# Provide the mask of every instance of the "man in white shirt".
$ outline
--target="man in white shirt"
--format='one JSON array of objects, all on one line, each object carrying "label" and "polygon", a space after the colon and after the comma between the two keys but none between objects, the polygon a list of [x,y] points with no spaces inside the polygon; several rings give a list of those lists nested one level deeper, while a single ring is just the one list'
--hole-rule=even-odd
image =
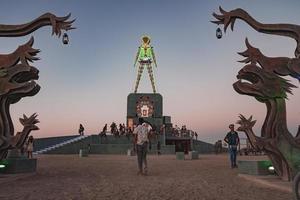
[{"label": "man in white shirt", "polygon": [[[139,124],[134,130],[133,134],[135,135],[136,140],[136,145],[138,164],[138,169],[139,167],[138,175],[147,175],[147,162],[146,158],[148,147],[149,138],[148,137],[149,135],[148,124],[144,122],[143,118],[139,118]],[[143,163],[144,165],[144,172],[143,169]]]}]

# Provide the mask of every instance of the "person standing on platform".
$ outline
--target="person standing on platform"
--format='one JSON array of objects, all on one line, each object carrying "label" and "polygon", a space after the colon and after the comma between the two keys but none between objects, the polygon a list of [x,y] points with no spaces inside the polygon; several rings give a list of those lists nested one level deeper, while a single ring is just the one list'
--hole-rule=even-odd
[{"label": "person standing on platform", "polygon": [[106,135],[107,129],[107,124],[105,124],[105,126],[103,128],[102,133]]},{"label": "person standing on platform", "polygon": [[124,123],[122,125],[122,135],[126,135],[126,127]]},{"label": "person standing on platform", "polygon": [[27,157],[30,159],[34,158],[33,157],[34,140],[33,136],[29,136],[28,140],[26,144],[27,150]]},{"label": "person standing on platform", "polygon": [[111,134],[114,135],[116,138],[117,134],[116,131],[117,133],[117,126],[115,122],[112,122],[111,126],[110,124]]},{"label": "person standing on platform", "polygon": [[119,125],[119,135],[122,135],[123,133],[123,127],[121,123]]},{"label": "person standing on platform", "polygon": [[100,143],[102,143],[102,138],[105,137],[107,143],[107,134],[106,136],[107,130],[107,125],[106,123],[102,130],[99,134],[100,139]]},{"label": "person standing on platform", "polygon": [[224,140],[228,145],[228,152],[229,150],[231,164],[231,168],[237,168],[236,160],[237,154],[237,148],[239,144],[240,140],[239,139],[238,133],[234,130],[234,124],[230,124],[229,126],[230,132],[229,131],[224,139]]},{"label": "person standing on platform", "polygon": [[80,124],[79,129],[78,131],[80,136],[83,136],[84,134],[84,128],[82,124]]},{"label": "person standing on platform", "polygon": [[[139,172],[138,170],[138,175],[147,175],[148,171],[147,166],[147,161],[146,157],[148,148],[149,139],[149,135],[148,124],[144,122],[143,118],[139,118],[139,124],[134,130],[133,134],[135,135],[136,140],[136,148],[137,154],[138,166]],[[143,163],[144,165],[144,170],[143,167]]]}]

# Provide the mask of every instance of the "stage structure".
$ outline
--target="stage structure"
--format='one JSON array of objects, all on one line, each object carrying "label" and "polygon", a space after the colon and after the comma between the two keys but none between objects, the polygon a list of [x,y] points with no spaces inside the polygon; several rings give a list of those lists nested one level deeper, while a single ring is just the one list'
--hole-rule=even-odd
[{"label": "stage structure", "polygon": [[171,117],[169,116],[163,116],[163,96],[157,93],[132,93],[128,95],[127,100],[127,124],[132,130],[133,126],[138,124],[138,118],[142,118],[148,123],[152,126],[151,127],[157,131],[161,131],[160,130],[163,125],[166,129],[170,129],[170,127],[172,127],[171,121]]}]

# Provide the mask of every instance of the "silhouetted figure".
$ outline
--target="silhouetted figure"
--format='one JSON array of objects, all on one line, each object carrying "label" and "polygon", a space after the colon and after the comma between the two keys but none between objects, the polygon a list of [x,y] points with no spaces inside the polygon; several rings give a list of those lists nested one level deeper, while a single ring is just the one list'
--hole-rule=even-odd
[{"label": "silhouetted figure", "polygon": [[130,139],[131,134],[132,136],[132,131],[130,127],[128,128],[127,126],[126,131],[126,136],[129,141]]},{"label": "silhouetted figure", "polygon": [[106,133],[107,131],[107,124],[105,124],[105,126],[103,128],[102,133]]},{"label": "silhouetted figure", "polygon": [[80,124],[79,129],[78,131],[80,136],[83,136],[84,134],[84,128],[82,124]]},{"label": "silhouetted figure", "polygon": [[191,131],[191,136],[193,140],[195,135],[194,132],[194,131]]},{"label": "silhouetted figure", "polygon": [[100,142],[102,142],[102,139],[104,136],[107,141],[107,134],[106,136],[107,129],[107,125],[106,123],[102,130],[103,131],[99,133],[100,138]]},{"label": "silhouetted figure", "polygon": [[214,147],[215,149],[215,154],[223,153],[222,152],[222,142],[223,141],[219,140],[215,143]]},{"label": "silhouetted figure", "polygon": [[122,135],[124,135],[125,131],[122,129],[125,129],[125,125],[123,128],[123,126],[120,122],[119,127],[119,136]]},{"label": "silhouetted figure", "polygon": [[197,132],[195,132],[195,135],[197,141],[198,136]]},{"label": "silhouetted figure", "polygon": [[28,140],[26,144],[27,150],[27,157],[30,158],[28,159],[33,158],[33,153],[32,155],[34,146],[34,140],[33,136],[29,136]]},{"label": "silhouetted figure", "polygon": [[122,135],[124,135],[126,134],[126,127],[124,123],[123,122],[122,127],[123,127],[122,132],[123,130]]},{"label": "silhouetted figure", "polygon": [[116,134],[117,130],[117,125],[114,123],[116,122],[112,122],[111,126],[110,124],[111,134],[115,136],[116,136],[117,132]]},{"label": "silhouetted figure", "polygon": [[160,155],[161,153],[161,144],[159,140],[157,143],[157,154]]},{"label": "silhouetted figure", "polygon": [[91,151],[91,144],[88,144],[88,153],[92,152]]}]

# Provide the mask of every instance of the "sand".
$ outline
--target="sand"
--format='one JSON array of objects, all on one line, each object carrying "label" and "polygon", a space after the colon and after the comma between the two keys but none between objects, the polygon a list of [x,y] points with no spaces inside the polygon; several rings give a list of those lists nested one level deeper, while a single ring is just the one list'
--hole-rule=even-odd
[{"label": "sand", "polygon": [[264,187],[252,182],[238,177],[237,169],[230,169],[227,155],[200,155],[200,160],[187,160],[181,161],[175,159],[175,155],[167,155],[159,156],[153,155],[148,157],[149,167],[149,176],[137,176],[137,168],[136,157],[132,157],[117,155],[91,155],[88,157],[80,158],[75,155],[42,155],[38,157],[38,168],[36,173],[29,174],[7,175],[0,175],[0,199],[28,200],[55,199],[59,200],[66,199],[99,199],[142,200],[146,199],[183,200],[256,200],[275,200],[292,199],[292,194],[278,190]]}]

